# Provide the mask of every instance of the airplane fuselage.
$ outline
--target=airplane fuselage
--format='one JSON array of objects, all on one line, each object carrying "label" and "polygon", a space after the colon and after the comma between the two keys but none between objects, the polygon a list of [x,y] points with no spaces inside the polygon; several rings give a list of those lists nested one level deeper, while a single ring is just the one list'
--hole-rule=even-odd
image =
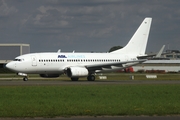
[{"label": "airplane fuselage", "polygon": [[[31,53],[33,54],[28,54],[17,57],[15,60],[10,63],[9,62],[9,66],[14,66],[10,69],[16,72],[31,74],[60,74],[64,73],[64,69],[68,67],[78,66],[79,67],[95,65],[108,64],[112,63],[116,63],[124,61],[130,61],[137,60],[136,56],[130,56],[117,54],[103,53]],[[113,71],[113,70],[122,69],[123,66],[119,67],[111,67],[109,70]],[[103,68],[102,70],[99,70],[99,72],[103,72]],[[106,69],[108,70],[108,68],[105,68],[104,67],[104,72],[105,70]]]}]

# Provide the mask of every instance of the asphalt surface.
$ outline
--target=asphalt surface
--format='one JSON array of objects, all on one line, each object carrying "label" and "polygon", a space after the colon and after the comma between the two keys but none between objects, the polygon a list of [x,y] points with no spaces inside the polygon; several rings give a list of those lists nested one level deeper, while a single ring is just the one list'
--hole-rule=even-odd
[{"label": "asphalt surface", "polygon": [[[51,85],[55,85],[59,86],[64,85],[99,85],[116,84],[114,85],[121,84],[180,84],[180,81],[178,80],[105,80],[87,81],[80,81],[60,80],[62,81],[56,80],[50,80],[46,79],[44,80],[34,80],[24,81],[20,80],[2,79],[1,77],[0,82],[0,86],[32,86]],[[178,116],[104,116],[90,117],[86,116],[82,117],[83,116],[78,117],[62,118],[64,117],[52,118],[24,118],[27,120],[33,120],[35,119],[40,120],[38,119],[55,120],[180,120],[180,115],[176,115]],[[13,118],[0,118],[0,120],[10,120],[15,119]],[[17,119],[21,120],[21,118],[15,118]]]},{"label": "asphalt surface", "polygon": [[47,80],[49,79],[41,80],[30,80],[26,81],[20,80],[2,80],[1,78],[0,82],[0,86],[14,86],[12,85],[17,86],[18,84],[18,86],[22,85],[24,86],[28,85],[26,86],[39,85],[99,85],[116,84],[180,84],[180,80],[104,80],[88,81],[79,81],[63,80],[65,81],[61,80]]}]

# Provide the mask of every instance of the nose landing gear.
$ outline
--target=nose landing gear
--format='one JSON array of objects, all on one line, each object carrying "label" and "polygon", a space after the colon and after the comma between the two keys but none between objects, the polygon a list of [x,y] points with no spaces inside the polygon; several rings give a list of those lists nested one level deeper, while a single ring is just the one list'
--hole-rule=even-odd
[{"label": "nose landing gear", "polygon": [[28,81],[28,77],[27,76],[23,78],[23,81]]},{"label": "nose landing gear", "polygon": [[28,81],[28,79],[27,74],[23,73],[17,73],[17,75],[25,77],[23,79],[23,81]]}]

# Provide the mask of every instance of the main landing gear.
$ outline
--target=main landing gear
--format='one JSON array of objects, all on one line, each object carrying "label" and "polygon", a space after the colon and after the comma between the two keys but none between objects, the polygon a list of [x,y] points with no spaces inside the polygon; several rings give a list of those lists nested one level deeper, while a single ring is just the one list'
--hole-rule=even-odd
[{"label": "main landing gear", "polygon": [[87,78],[88,81],[95,81],[95,76],[93,75],[89,75]]}]

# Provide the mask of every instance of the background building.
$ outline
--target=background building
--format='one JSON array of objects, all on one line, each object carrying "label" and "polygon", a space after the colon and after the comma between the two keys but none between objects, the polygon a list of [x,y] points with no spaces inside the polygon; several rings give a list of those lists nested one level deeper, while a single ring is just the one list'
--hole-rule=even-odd
[{"label": "background building", "polygon": [[149,60],[141,64],[139,64],[137,65],[132,67],[134,72],[139,72],[154,73],[167,73],[165,72],[174,73],[179,73],[180,71],[180,60]]},{"label": "background building", "polygon": [[20,55],[21,55],[25,54],[30,53],[30,45],[28,44],[0,44],[0,67],[1,67],[5,66],[3,65],[11,61],[16,57]]}]

